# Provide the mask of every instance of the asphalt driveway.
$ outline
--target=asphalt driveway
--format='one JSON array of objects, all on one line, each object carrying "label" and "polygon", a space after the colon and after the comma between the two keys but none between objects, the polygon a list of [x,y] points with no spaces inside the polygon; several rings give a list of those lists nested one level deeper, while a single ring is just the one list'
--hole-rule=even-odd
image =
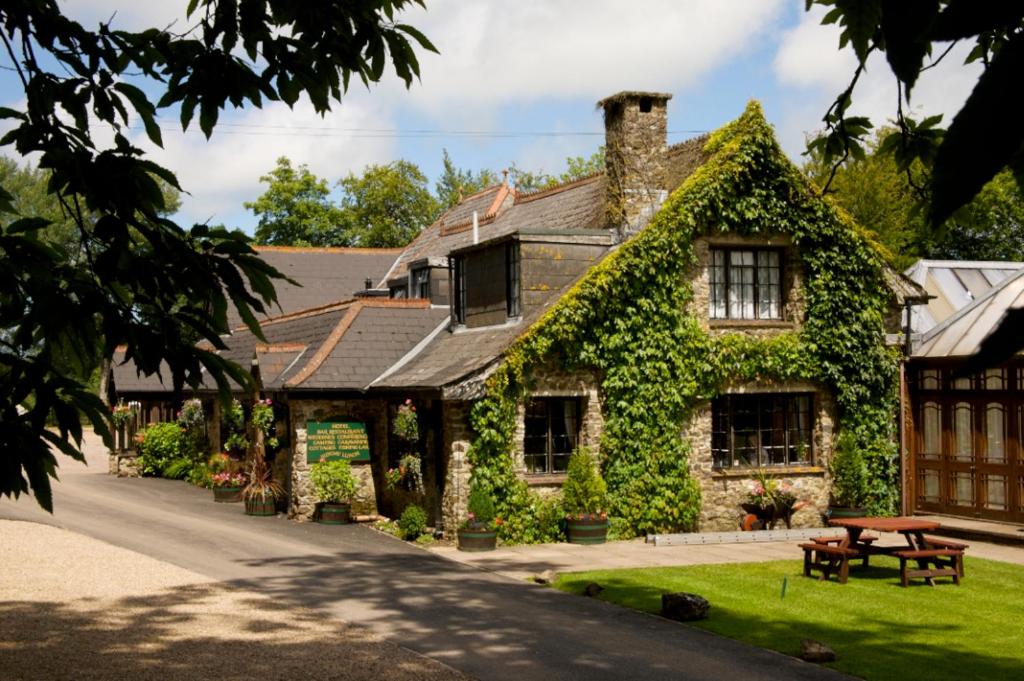
[{"label": "asphalt driveway", "polygon": [[335,527],[293,522],[282,517],[260,518],[245,516],[238,504],[213,504],[210,492],[180,482],[154,479],[120,479],[106,475],[103,458],[95,455],[91,469],[74,468],[71,461],[55,491],[55,515],[43,513],[32,499],[0,500],[0,518],[41,522],[57,525],[274,599],[281,604],[303,606],[360,626],[475,677],[495,681],[531,679],[846,679],[834,672],[663,619],[528,584],[448,560],[362,526]]}]

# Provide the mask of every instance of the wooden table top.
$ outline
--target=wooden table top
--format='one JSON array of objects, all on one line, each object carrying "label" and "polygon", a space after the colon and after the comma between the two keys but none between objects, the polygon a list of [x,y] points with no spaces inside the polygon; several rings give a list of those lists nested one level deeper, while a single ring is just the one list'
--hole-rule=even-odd
[{"label": "wooden table top", "polygon": [[858,518],[836,518],[829,521],[829,525],[841,527],[890,532],[906,532],[935,530],[941,526],[939,522],[924,520],[913,517],[862,517]]}]

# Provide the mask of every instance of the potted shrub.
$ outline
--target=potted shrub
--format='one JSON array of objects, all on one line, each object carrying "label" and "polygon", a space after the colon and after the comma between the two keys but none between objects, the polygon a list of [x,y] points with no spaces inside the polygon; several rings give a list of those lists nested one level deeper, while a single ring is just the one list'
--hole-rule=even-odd
[{"label": "potted shrub", "polygon": [[827,514],[828,518],[839,517],[860,517],[867,514],[865,506],[869,496],[869,473],[866,460],[862,452],[852,438],[843,433],[836,438],[835,448],[829,463],[829,471],[831,478],[831,501]]},{"label": "potted shrub", "polygon": [[462,551],[469,551],[474,552],[494,550],[496,546],[497,528],[501,523],[501,518],[497,518],[493,499],[487,489],[474,481],[471,486],[468,502],[468,513],[467,517],[458,530],[458,549]]},{"label": "potted shrub", "polygon": [[272,472],[261,454],[253,457],[249,465],[249,472],[248,481],[242,491],[242,497],[245,504],[245,513],[249,515],[262,516],[271,516],[276,514],[276,504],[278,499],[284,497],[284,488],[272,476]]},{"label": "potted shrub", "polygon": [[569,542],[577,544],[600,544],[606,541],[608,526],[608,517],[605,510],[607,502],[607,491],[605,482],[597,470],[588,448],[581,448],[574,451],[569,460],[567,478],[563,486],[563,503],[567,516],[567,533]]},{"label": "potted shrub", "polygon": [[247,482],[246,474],[239,472],[220,471],[212,475],[212,485],[214,501],[222,503],[232,503],[242,501],[242,492]]},{"label": "potted shrub", "polygon": [[310,477],[316,496],[320,504],[317,520],[322,524],[347,524],[350,519],[351,500],[356,492],[357,482],[351,470],[350,462],[344,459],[326,460],[322,458],[311,466]]}]

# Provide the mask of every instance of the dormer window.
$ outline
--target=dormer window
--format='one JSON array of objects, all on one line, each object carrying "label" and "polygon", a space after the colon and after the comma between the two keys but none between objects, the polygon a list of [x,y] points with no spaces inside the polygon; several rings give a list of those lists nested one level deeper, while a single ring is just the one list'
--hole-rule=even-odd
[{"label": "dormer window", "polygon": [[710,284],[709,315],[711,319],[760,320],[780,320],[782,316],[781,267],[781,252],[776,249],[749,249],[713,248],[710,252]]},{"label": "dormer window", "polygon": [[519,245],[517,241],[507,241],[452,255],[451,260],[451,281],[454,293],[452,300],[452,319],[454,324],[463,324],[469,327],[479,327],[499,324],[521,316],[521,275]]},{"label": "dormer window", "polygon": [[430,269],[427,267],[414,270],[411,275],[411,286],[412,298],[421,299],[430,299]]}]

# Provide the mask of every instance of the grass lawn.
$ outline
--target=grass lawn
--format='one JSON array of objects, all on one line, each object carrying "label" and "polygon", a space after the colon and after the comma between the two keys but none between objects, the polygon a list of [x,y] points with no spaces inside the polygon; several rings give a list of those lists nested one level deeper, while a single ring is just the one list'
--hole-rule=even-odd
[{"label": "grass lawn", "polygon": [[[662,592],[698,592],[712,603],[709,618],[694,625],[736,640],[798,656],[802,637],[824,642],[837,652],[838,660],[828,666],[873,681],[930,679],[1024,679],[1024,566],[966,557],[964,578],[958,588],[946,577],[931,588],[919,579],[908,588],[899,587],[898,561],[882,557],[866,571],[852,567],[847,585],[802,577],[802,561],[779,561],[758,563],[599,571],[559,575],[556,588],[580,594],[590,581],[604,586],[600,599],[658,614]],[[781,597],[784,578],[787,583],[785,597]]]}]

